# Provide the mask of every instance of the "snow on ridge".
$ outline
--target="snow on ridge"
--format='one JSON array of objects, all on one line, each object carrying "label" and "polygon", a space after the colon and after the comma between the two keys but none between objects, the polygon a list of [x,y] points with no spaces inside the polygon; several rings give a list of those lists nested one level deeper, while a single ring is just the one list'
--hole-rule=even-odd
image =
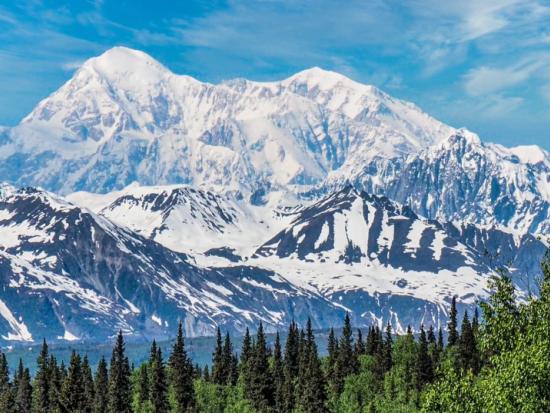
[{"label": "snow on ridge", "polygon": [[17,320],[16,318],[4,301],[0,300],[0,314],[8,323],[12,331],[7,334],[6,336],[2,336],[4,339],[12,341],[32,341],[32,335],[29,331],[26,325],[21,320]]}]

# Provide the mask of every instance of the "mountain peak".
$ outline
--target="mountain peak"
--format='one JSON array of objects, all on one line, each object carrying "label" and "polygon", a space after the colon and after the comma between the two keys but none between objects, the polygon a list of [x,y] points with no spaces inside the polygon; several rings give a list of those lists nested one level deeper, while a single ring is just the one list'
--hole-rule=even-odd
[{"label": "mountain peak", "polygon": [[82,65],[81,70],[85,70],[90,69],[104,76],[110,77],[115,76],[125,76],[130,75],[133,77],[146,79],[171,74],[169,70],[159,62],[145,52],[121,46],[117,46],[107,50],[99,56],[89,59]]},{"label": "mountain peak", "polygon": [[286,79],[286,82],[291,83],[299,82],[302,83],[307,83],[308,87],[316,86],[324,90],[332,88],[338,84],[346,85],[346,86],[354,88],[362,88],[377,89],[372,86],[363,84],[355,81],[344,75],[334,71],[323,69],[317,66],[315,66],[299,72]]}]

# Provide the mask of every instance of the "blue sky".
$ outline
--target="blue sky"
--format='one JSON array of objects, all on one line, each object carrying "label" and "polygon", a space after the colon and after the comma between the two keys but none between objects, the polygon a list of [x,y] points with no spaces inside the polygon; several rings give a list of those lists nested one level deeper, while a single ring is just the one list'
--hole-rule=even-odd
[{"label": "blue sky", "polygon": [[280,79],[307,67],[316,66],[341,72],[358,81],[373,84],[397,97],[413,101],[429,113],[454,126],[465,126],[478,133],[486,140],[511,145],[536,143],[550,150],[550,2],[546,0],[394,0],[379,1],[279,0],[237,1],[115,0],[77,1],[19,0],[0,5],[0,125],[14,125],[40,100],[58,88],[86,58],[96,55],[113,46],[122,45],[144,50],[175,72],[214,82],[235,77],[245,77],[257,80]]}]

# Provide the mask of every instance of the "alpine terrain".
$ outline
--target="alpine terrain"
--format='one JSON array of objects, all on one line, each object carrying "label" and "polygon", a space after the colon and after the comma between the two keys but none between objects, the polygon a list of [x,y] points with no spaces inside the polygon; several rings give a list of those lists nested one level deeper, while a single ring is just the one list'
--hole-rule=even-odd
[{"label": "alpine terrain", "polygon": [[460,309],[473,308],[490,293],[487,281],[506,266],[523,298],[537,292],[538,264],[546,249],[550,228],[550,155],[537,146],[507,147],[485,142],[469,130],[450,127],[429,116],[413,104],[396,99],[376,88],[318,68],[307,69],[281,81],[260,82],[238,79],[212,84],[173,73],[144,52],[117,47],[85,62],[67,83],[37,105],[16,127],[0,128],[0,250],[0,338],[5,342],[48,340],[103,340],[122,328],[134,340],[169,337],[180,319],[186,335],[212,335],[218,325],[238,335],[262,322],[268,331],[311,317],[314,329],[339,325],[348,311],[356,326],[391,323],[397,333],[423,325],[444,326],[453,295]]}]

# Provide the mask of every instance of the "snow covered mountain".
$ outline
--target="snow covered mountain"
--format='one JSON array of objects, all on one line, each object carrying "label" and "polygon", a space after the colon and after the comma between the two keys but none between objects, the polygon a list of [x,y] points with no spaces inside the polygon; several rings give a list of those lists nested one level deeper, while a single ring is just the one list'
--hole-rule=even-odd
[{"label": "snow covered mountain", "polygon": [[187,335],[211,334],[217,324],[238,333],[262,320],[270,330],[293,319],[300,321],[311,315],[317,328],[338,324],[344,311],[352,312],[355,324],[362,326],[390,321],[398,331],[424,324],[444,325],[450,296],[457,294],[461,308],[470,308],[488,295],[487,279],[499,265],[512,261],[517,285],[526,293],[534,280],[528,279],[545,250],[544,244],[529,234],[520,239],[502,231],[481,229],[472,225],[457,226],[420,218],[411,210],[385,198],[361,193],[349,186],[315,201],[283,208],[280,199],[261,206],[251,206],[247,201],[187,186],[153,187],[131,187],[119,192],[104,195],[79,193],[69,197],[73,202],[93,206],[99,215],[50,193],[30,188],[19,190],[4,184],[0,192],[0,341],[30,340],[46,337],[50,340],[105,339],[120,327],[134,338],[169,337],[177,320],[183,318]]},{"label": "snow covered mountain", "polygon": [[[519,234],[532,233],[547,237],[550,233],[550,155],[537,146],[506,148],[500,145],[482,143],[477,135],[465,130],[460,130],[439,143],[407,157],[373,162],[365,165],[363,171],[355,177],[354,182],[360,187],[370,192],[384,195],[409,206],[420,215],[442,221],[452,221],[467,222],[486,227],[501,227]],[[329,186],[337,182],[341,185],[348,180],[344,176],[336,174],[327,181]]]},{"label": "snow covered mountain", "polygon": [[224,190],[240,189],[247,193],[258,189],[320,183],[330,171],[349,164],[352,168],[378,156],[386,158],[417,151],[444,138],[452,129],[429,117],[414,105],[394,99],[374,87],[360,84],[336,73],[314,68],[277,82],[255,82],[239,79],[216,85],[200,82],[188,76],[175,75],[149,56],[139,51],[118,47],[87,61],[64,86],[43,101],[16,127],[3,133],[0,142],[0,178],[21,185],[40,186],[59,193],[79,191],[106,192],[122,188],[135,181],[148,185],[186,183]]},{"label": "snow covered mountain", "polygon": [[443,221],[461,220],[482,225],[498,225],[513,231],[547,234],[550,228],[550,155],[537,147],[505,148],[499,145],[484,144],[471,132],[452,128],[428,116],[413,104],[395,99],[372,86],[360,84],[336,73],[316,68],[309,69],[281,81],[259,82],[237,79],[214,85],[173,73],[145,53],[121,47],[116,47],[84,63],[67,83],[40,103],[17,127],[0,130],[0,179],[19,185],[38,186],[62,194],[78,191],[105,193],[121,189],[134,182],[145,185],[190,184],[220,193],[237,192],[257,204],[265,201],[263,196],[271,191],[310,193],[313,187],[322,195],[351,181],[368,192],[383,195],[411,207],[416,214]]},{"label": "snow covered mountain", "polygon": [[246,326],[253,327],[261,320],[270,328],[294,319],[304,322],[311,314],[317,326],[334,323],[342,316],[342,309],[319,295],[297,287],[270,271],[245,265],[213,269],[197,267],[190,256],[174,252],[155,242],[114,224],[106,219],[71,204],[49,193],[29,188],[17,190],[9,186],[2,186],[0,202],[0,340],[81,339],[103,340],[121,328],[135,337],[171,337],[178,319],[183,319],[187,335],[214,334],[217,324],[233,332],[242,332]]},{"label": "snow covered mountain", "polygon": [[[248,265],[273,271],[299,288],[323,295],[328,300],[353,312],[359,326],[390,319],[396,329],[404,330],[408,324],[418,326],[422,321],[439,324],[445,322],[449,296],[458,294],[461,305],[471,306],[487,294],[486,279],[495,270],[476,251],[457,239],[461,234],[452,226],[453,235],[448,234],[446,228],[435,221],[423,220],[410,210],[384,198],[361,193],[349,186],[318,201],[283,209],[279,204],[253,207],[254,213],[249,215],[241,202],[185,186],[131,188],[120,192],[117,199],[104,199],[109,205],[95,202],[100,213],[118,223],[150,237],[172,249],[193,254],[198,264],[206,268]],[[97,195],[80,194],[71,198],[84,204]]]},{"label": "snow covered mountain", "polygon": [[536,146],[509,148],[484,142],[465,129],[454,129],[428,116],[413,104],[395,99],[374,87],[358,83],[336,73],[312,68],[280,81],[259,82],[237,79],[214,85],[171,72],[147,54],[119,46],[85,62],[65,85],[41,102],[17,127],[0,129],[0,180],[29,188],[19,189],[4,184],[0,189],[0,340],[103,338],[120,327],[138,337],[161,337],[172,333],[176,320],[183,317],[188,335],[210,334],[218,324],[236,333],[262,320],[268,328],[312,315],[315,328],[338,324],[344,311],[351,311],[357,326],[390,321],[398,331],[412,325],[445,323],[450,296],[457,293],[460,306],[471,306],[488,294],[486,280],[500,266],[509,266],[521,293],[533,290],[546,239],[550,233],[550,155]]}]

